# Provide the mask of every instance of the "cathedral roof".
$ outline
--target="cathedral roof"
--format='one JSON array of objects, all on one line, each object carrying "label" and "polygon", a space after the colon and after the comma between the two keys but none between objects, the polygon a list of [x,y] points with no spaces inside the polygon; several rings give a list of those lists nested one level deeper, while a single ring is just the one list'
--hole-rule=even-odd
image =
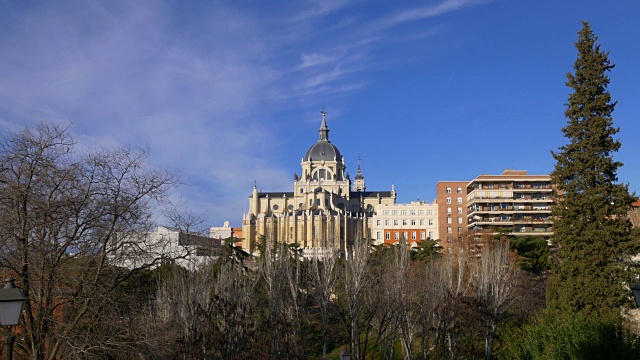
[{"label": "cathedral roof", "polygon": [[337,147],[330,142],[328,134],[329,133],[329,129],[326,124],[325,115],[324,110],[322,113],[323,117],[321,125],[319,129],[319,139],[316,144],[312,145],[307,151],[302,161],[334,161],[340,162],[343,159]]},{"label": "cathedral roof", "polygon": [[367,198],[372,197],[370,198],[377,197],[392,197],[392,192],[390,191],[365,191],[357,192],[351,191],[350,194],[351,197],[360,197]]},{"label": "cathedral roof", "polygon": [[295,193],[291,192],[259,192],[258,195],[259,198],[265,198],[267,197],[277,199],[275,198],[289,197],[293,197]]},{"label": "cathedral roof", "polygon": [[310,147],[307,151],[304,157],[304,161],[318,161],[322,160],[329,161],[336,161],[340,162],[342,160],[342,156],[339,151],[337,147],[329,142],[318,141],[318,142]]}]

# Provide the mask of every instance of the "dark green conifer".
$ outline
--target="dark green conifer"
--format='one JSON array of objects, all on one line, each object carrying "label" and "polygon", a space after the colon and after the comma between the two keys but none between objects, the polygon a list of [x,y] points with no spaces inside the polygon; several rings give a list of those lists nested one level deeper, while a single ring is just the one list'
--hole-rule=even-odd
[{"label": "dark green conifer", "polygon": [[561,129],[569,142],[551,154],[557,162],[551,176],[557,187],[558,204],[554,209],[554,243],[558,246],[557,263],[548,284],[547,298],[549,307],[568,312],[584,311],[599,312],[621,306],[629,301],[628,286],[634,269],[631,256],[638,253],[640,242],[631,235],[631,225],[626,214],[635,198],[629,193],[627,185],[618,183],[617,170],[623,163],[613,160],[613,154],[620,149],[621,142],[613,137],[620,131],[613,125],[612,113],[616,105],[607,89],[610,81],[607,74],[613,67],[606,51],[602,51],[588,23],[584,21],[575,46],[579,53],[574,65],[574,73],[568,73],[566,85],[573,90],[569,97],[565,114],[568,124]]}]

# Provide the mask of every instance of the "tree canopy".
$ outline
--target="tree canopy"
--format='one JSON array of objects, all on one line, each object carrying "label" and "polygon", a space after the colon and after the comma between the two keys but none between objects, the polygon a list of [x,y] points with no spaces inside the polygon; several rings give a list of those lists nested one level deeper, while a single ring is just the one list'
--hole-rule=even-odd
[{"label": "tree canopy", "polygon": [[572,73],[568,73],[566,85],[573,90],[566,105],[565,115],[568,124],[561,129],[569,142],[552,154],[557,163],[551,175],[557,188],[558,204],[554,209],[554,242],[558,248],[558,260],[549,281],[548,303],[551,307],[571,312],[584,310],[595,311],[621,306],[629,300],[628,289],[624,287],[635,269],[631,261],[631,256],[638,253],[638,240],[631,237],[631,225],[626,215],[634,198],[629,192],[627,185],[618,183],[617,172],[622,163],[613,159],[613,154],[620,149],[622,143],[614,137],[620,130],[613,125],[612,113],[616,105],[608,90],[609,81],[608,72],[614,68],[609,59],[609,53],[601,49],[588,22],[584,22],[575,45],[578,53]]}]

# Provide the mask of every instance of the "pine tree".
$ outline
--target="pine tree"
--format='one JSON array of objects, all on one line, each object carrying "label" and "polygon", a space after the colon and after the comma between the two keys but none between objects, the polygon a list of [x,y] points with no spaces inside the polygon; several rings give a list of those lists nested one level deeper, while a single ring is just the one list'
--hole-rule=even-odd
[{"label": "pine tree", "polygon": [[607,89],[610,81],[606,74],[615,66],[609,62],[608,52],[600,50],[600,46],[588,23],[584,21],[576,45],[579,54],[574,66],[574,74],[568,73],[566,85],[574,91],[569,97],[565,114],[568,123],[562,130],[569,143],[552,154],[557,162],[551,176],[557,187],[558,204],[554,209],[554,241],[558,248],[558,260],[548,284],[547,298],[549,307],[569,312],[583,311],[597,312],[621,306],[629,301],[628,285],[633,271],[631,256],[638,253],[640,241],[632,236],[630,223],[626,215],[634,198],[629,192],[627,185],[617,183],[617,170],[623,163],[613,160],[613,154],[621,148],[621,142],[613,137],[620,131],[613,126],[612,113],[616,105]]}]

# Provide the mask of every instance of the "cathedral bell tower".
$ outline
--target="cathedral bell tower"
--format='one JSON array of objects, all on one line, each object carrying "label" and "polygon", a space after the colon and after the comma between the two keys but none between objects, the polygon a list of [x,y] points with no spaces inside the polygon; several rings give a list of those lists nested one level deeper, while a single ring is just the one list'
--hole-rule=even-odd
[{"label": "cathedral bell tower", "polygon": [[361,161],[359,157],[358,162],[358,166],[357,173],[354,180],[353,186],[353,190],[356,192],[364,192],[366,189],[364,177],[362,174],[361,165]]}]

